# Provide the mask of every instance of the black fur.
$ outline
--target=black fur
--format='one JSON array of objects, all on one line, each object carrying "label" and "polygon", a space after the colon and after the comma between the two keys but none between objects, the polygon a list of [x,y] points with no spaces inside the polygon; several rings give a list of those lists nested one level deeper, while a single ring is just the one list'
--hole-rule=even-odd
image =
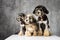
[{"label": "black fur", "polygon": [[[39,14],[38,10],[42,11],[41,12],[41,16],[38,17],[38,21],[41,21],[42,18],[44,22],[45,21],[47,20],[47,24],[49,29],[50,27],[49,26],[49,22],[48,18],[46,14],[50,13],[49,12],[46,8],[46,7],[42,5],[38,5],[37,8],[36,6],[33,12],[34,15],[37,11]],[[40,29],[41,28],[43,33],[42,34],[43,36],[44,31],[46,27],[44,23],[39,24],[38,22],[38,25],[40,25]]]},{"label": "black fur", "polygon": [[42,36],[46,27],[44,23],[41,23],[40,26],[42,30]]},{"label": "black fur", "polygon": [[37,7],[36,6],[33,12],[34,15],[37,8],[38,11],[39,10],[43,11],[44,13],[48,14],[49,12],[46,8],[46,7],[42,5],[38,5]]},{"label": "black fur", "polygon": [[[21,23],[20,22],[21,25],[25,24],[23,17],[25,17],[25,14],[24,13],[20,13],[17,15],[21,17],[19,18],[20,20],[18,22],[20,21]],[[26,30],[25,26],[23,27],[19,27],[22,28],[22,29],[24,35]]]},{"label": "black fur", "polygon": [[41,17],[38,17],[38,21],[41,21],[42,18],[44,22],[45,21],[47,20],[47,24],[49,24],[48,17],[45,15],[43,15],[41,19]]},{"label": "black fur", "polygon": [[23,17],[21,16],[25,17],[25,14],[23,13],[18,13],[18,16],[20,16]]},{"label": "black fur", "polygon": [[28,22],[32,23],[36,23],[37,21],[34,17],[32,18],[28,18],[31,19],[33,20]]},{"label": "black fur", "polygon": [[24,20],[20,18],[21,24],[25,24]]},{"label": "black fur", "polygon": [[26,30],[25,26],[21,29],[23,29],[23,34],[25,34]]}]

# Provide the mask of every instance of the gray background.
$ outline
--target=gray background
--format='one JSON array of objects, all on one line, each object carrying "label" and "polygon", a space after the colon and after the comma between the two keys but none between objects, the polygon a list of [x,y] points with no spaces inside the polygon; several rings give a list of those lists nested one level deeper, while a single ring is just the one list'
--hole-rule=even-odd
[{"label": "gray background", "polygon": [[49,10],[49,14],[47,15],[50,23],[51,31],[53,34],[53,35],[57,35],[60,36],[60,0],[0,0],[0,38],[1,40],[19,31],[19,25],[17,21],[16,20],[17,14],[22,12],[25,13],[32,13],[34,9],[37,5],[43,5]]}]

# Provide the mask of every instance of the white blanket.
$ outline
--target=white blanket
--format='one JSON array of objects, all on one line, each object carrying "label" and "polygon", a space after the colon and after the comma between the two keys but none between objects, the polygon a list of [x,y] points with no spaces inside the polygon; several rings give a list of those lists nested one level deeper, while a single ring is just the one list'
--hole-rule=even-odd
[{"label": "white blanket", "polygon": [[31,37],[23,36],[15,35],[11,35],[11,36],[5,39],[6,40],[60,40],[60,37],[56,36],[47,36],[49,37],[41,36],[29,36]]}]

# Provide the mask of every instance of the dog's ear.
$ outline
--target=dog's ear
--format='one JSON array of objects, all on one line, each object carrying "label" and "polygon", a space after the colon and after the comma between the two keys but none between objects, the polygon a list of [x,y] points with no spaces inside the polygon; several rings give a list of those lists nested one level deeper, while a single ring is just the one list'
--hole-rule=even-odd
[{"label": "dog's ear", "polygon": [[18,13],[19,16],[21,16],[25,17],[25,14],[23,13]]},{"label": "dog's ear", "polygon": [[44,6],[43,8],[43,12],[47,14],[49,14],[49,12]]},{"label": "dog's ear", "polygon": [[33,22],[36,23],[37,22],[35,18],[33,18]]},{"label": "dog's ear", "polygon": [[19,23],[20,19],[18,16],[16,19]]},{"label": "dog's ear", "polygon": [[33,11],[33,14],[35,14],[35,8]]}]

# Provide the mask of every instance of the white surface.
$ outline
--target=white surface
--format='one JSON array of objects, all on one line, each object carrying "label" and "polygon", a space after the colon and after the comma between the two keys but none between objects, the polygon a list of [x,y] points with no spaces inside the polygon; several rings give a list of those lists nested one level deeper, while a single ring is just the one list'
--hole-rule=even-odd
[{"label": "white surface", "polygon": [[60,40],[60,37],[56,36],[51,36],[47,37],[41,36],[29,36],[31,37],[23,36],[15,35],[11,35],[11,36],[5,39],[6,40]]}]

